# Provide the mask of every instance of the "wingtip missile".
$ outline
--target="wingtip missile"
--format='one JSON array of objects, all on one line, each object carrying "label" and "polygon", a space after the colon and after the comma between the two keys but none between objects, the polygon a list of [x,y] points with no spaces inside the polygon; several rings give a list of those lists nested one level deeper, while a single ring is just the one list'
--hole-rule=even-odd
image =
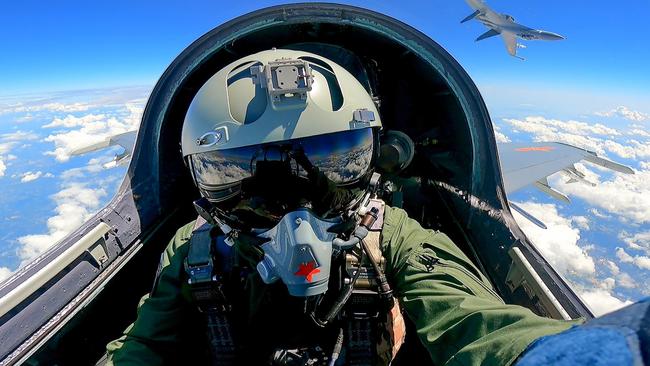
[{"label": "wingtip missile", "polygon": [[513,202],[512,201],[508,201],[510,207],[519,213],[524,217],[537,226],[543,229],[547,229],[547,226],[540,220],[535,217]]},{"label": "wingtip missile", "polygon": [[618,163],[612,161],[598,156],[592,152],[587,152],[590,154],[585,154],[585,160],[586,160],[592,163],[600,166],[620,173],[629,174],[636,174],[632,168],[622,164]]}]

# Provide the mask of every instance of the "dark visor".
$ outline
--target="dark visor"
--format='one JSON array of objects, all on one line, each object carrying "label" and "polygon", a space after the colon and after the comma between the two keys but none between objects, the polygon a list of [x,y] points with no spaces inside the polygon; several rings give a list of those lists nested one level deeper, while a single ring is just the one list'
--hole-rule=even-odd
[{"label": "dark visor", "polygon": [[[337,184],[344,185],[354,183],[364,176],[369,170],[373,161],[374,141],[372,128],[359,129],[278,142],[195,154],[190,156],[195,178],[201,188],[211,190],[227,187],[253,175],[256,161],[267,159],[277,159],[277,156],[268,156],[282,154],[282,151],[290,151],[301,148],[309,161],[329,178]],[[305,175],[301,168],[296,166],[297,175]]]}]

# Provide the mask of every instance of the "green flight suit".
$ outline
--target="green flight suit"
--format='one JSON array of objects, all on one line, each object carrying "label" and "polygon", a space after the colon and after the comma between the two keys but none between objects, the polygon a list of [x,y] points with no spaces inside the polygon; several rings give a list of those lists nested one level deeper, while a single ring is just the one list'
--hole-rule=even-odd
[{"label": "green flight suit", "polygon": [[[462,251],[443,233],[422,228],[418,222],[409,218],[404,210],[386,207],[381,243],[387,266],[386,273],[397,297],[435,365],[510,365],[536,338],[566,330],[580,321],[559,321],[538,316],[522,306],[505,304],[492,288],[490,283]],[[187,314],[193,307],[183,286],[187,278],[182,264],[188,250],[187,242],[194,227],[192,223],[181,228],[164,252],[161,261],[162,267],[154,290],[140,301],[137,320],[125,330],[124,335],[107,346],[109,364],[123,365],[164,364],[164,350],[177,346],[180,341],[180,329],[197,319]],[[204,330],[200,324],[190,324],[199,333]]]}]

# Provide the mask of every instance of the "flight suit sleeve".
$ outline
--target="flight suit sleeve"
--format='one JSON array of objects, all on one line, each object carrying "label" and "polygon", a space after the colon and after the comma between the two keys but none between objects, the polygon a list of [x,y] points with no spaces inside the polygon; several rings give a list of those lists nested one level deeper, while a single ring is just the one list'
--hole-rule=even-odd
[{"label": "flight suit sleeve", "polygon": [[418,336],[436,365],[509,365],[537,338],[566,330],[582,321],[561,321],[538,316],[525,307],[505,304],[492,287],[489,281],[473,264],[469,259],[444,233],[423,229],[417,221],[408,218],[406,212],[400,209],[386,207],[384,226],[382,233],[382,248],[387,264],[387,274],[397,297],[407,316],[415,326]]},{"label": "flight suit sleeve", "polygon": [[122,337],[111,342],[107,346],[107,365],[158,365],[167,364],[178,357],[177,349],[180,342],[179,338],[181,326],[189,319],[190,304],[182,289],[182,282],[185,274],[183,265],[188,249],[187,243],[192,232],[193,222],[179,229],[162,254],[157,276],[151,293],[142,297],[137,310],[137,319],[124,332]]}]

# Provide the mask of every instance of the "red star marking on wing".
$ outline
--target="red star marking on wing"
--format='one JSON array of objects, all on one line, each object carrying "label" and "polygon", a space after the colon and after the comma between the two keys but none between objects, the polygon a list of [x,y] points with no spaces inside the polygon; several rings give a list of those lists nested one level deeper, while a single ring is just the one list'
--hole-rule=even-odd
[{"label": "red star marking on wing", "polygon": [[307,282],[312,282],[312,276],[316,274],[320,273],[320,269],[316,268],[315,269],[316,263],[315,261],[311,261],[311,262],[299,264],[298,271],[294,273],[294,275],[299,276],[304,276]]},{"label": "red star marking on wing", "polygon": [[543,146],[541,147],[532,147],[516,148],[515,151],[522,152],[538,151],[547,152],[555,149],[551,146]]}]

